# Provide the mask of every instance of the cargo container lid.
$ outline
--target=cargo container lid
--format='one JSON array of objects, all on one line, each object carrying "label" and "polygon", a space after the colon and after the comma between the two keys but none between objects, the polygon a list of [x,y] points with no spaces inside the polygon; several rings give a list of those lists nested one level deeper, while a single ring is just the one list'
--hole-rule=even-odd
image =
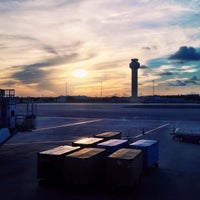
[{"label": "cargo container lid", "polygon": [[138,155],[142,153],[142,150],[134,149],[122,148],[116,151],[110,155],[109,154],[109,158],[114,158],[127,160],[131,160],[138,156]]},{"label": "cargo container lid", "polygon": [[84,138],[81,138],[73,142],[75,144],[80,145],[78,144],[83,145],[81,144],[89,145],[103,141],[103,138],[88,137]]},{"label": "cargo container lid", "polygon": [[121,132],[105,132],[95,135],[95,137],[100,137],[104,138],[109,137],[113,137],[113,136],[121,134]]},{"label": "cargo container lid", "polygon": [[66,157],[70,157],[77,158],[86,159],[97,155],[98,154],[99,154],[105,151],[105,149],[101,148],[84,148],[82,149],[77,151],[70,154],[66,155]]},{"label": "cargo container lid", "polygon": [[158,141],[156,140],[149,140],[141,139],[143,140],[139,140],[135,142],[130,144],[130,146],[139,146],[143,147],[150,146],[156,143],[158,143]]},{"label": "cargo container lid", "polygon": [[38,153],[38,154],[47,155],[64,155],[71,152],[79,149],[81,147],[76,146],[78,147],[68,146],[70,145],[65,145],[63,146],[59,146],[52,149],[46,150]]},{"label": "cargo container lid", "polygon": [[117,139],[110,139],[110,140],[100,143],[96,146],[100,146],[98,147],[102,146],[115,146],[125,143],[129,142],[127,140]]}]

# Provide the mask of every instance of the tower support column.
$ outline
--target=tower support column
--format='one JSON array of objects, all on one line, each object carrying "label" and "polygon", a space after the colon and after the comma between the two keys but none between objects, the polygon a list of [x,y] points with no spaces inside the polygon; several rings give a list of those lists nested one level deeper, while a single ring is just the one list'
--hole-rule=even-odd
[{"label": "tower support column", "polygon": [[138,96],[138,69],[140,66],[140,62],[139,64],[138,59],[134,58],[135,59],[131,59],[131,63],[129,64],[129,68],[130,67],[132,71],[131,84],[131,94],[132,98],[137,98]]}]

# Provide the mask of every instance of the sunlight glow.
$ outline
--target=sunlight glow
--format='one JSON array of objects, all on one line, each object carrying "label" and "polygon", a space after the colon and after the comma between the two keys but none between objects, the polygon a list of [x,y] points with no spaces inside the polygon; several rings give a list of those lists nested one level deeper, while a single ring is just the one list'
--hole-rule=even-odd
[{"label": "sunlight glow", "polygon": [[78,69],[72,72],[72,73],[74,77],[81,78],[87,76],[88,73],[89,72],[83,69]]}]

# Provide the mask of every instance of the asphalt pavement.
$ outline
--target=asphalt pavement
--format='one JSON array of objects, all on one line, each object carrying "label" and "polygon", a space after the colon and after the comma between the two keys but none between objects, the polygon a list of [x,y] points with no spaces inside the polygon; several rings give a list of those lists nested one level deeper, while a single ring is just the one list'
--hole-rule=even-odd
[{"label": "asphalt pavement", "polygon": [[[169,200],[186,199],[198,199],[200,188],[200,162],[199,145],[172,140],[170,133],[175,126],[183,130],[191,130],[196,131],[200,130],[198,109],[191,109],[183,110],[182,108],[176,109],[156,109],[126,108],[122,105],[94,105],[84,106],[86,105],[69,105],[57,106],[56,104],[52,106],[45,105],[45,108],[40,104],[38,111],[37,124],[37,128],[31,132],[19,132],[0,148],[0,198],[4,200],[19,199],[19,200],[32,199],[115,199],[136,199],[161,200],[165,199]],[[108,188],[101,187],[85,192],[73,192],[62,186],[40,186],[37,176],[37,152],[49,149],[60,145],[69,144],[73,141],[83,136],[91,136],[106,131],[121,131],[123,139],[128,139],[134,141],[142,138],[159,140],[159,157],[158,168],[152,168],[148,174],[143,176],[141,182],[133,189],[133,193],[129,194],[110,193]],[[23,107],[19,107],[18,112],[23,111]],[[186,112],[188,116],[182,114]],[[145,134],[142,134],[143,130]]]}]

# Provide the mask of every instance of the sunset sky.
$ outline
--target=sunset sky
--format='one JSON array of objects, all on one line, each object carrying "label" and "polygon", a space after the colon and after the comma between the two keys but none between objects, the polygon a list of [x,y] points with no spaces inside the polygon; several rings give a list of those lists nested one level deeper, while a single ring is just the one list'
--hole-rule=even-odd
[{"label": "sunset sky", "polygon": [[47,96],[74,95],[101,96],[101,90],[103,96],[131,96],[131,71],[129,64],[132,58],[138,58],[141,65],[139,72],[139,96],[152,95],[153,81],[155,86],[155,94],[161,95],[176,94],[200,94],[200,0],[84,0],[0,0],[0,89],[15,88],[17,96]]}]

